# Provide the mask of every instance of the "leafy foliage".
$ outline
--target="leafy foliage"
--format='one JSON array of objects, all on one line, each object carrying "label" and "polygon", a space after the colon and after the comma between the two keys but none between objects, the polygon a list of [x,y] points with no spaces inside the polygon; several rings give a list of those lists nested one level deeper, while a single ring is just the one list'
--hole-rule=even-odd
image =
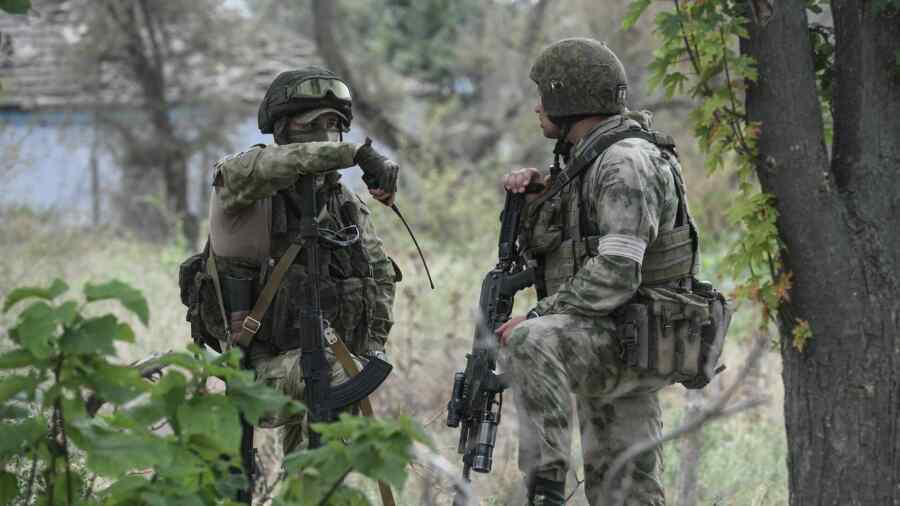
[{"label": "leafy foliage", "polygon": [[[699,145],[706,156],[707,170],[711,173],[731,166],[738,176],[740,192],[728,212],[729,222],[743,229],[724,260],[725,267],[739,282],[735,296],[759,302],[761,309],[760,326],[768,325],[780,303],[789,297],[791,274],[782,270],[780,255],[783,246],[778,235],[773,197],[759,191],[754,169],[758,161],[757,141],[760,125],[748,121],[743,97],[747,83],[757,80],[756,62],[736,49],[738,39],[748,37],[746,12],[736,4],[726,0],[692,2],[675,0],[673,10],[659,12],[655,19],[656,31],[663,41],[661,47],[655,51],[651,69],[650,85],[663,88],[668,97],[683,93],[702,100],[690,116]],[[817,67],[823,96],[830,96],[830,66],[833,61],[833,38],[826,28],[811,32],[817,52]],[[625,22],[626,28],[634,24],[649,5],[648,0],[634,0]]]},{"label": "leafy foliage", "polygon": [[[0,9],[11,14],[26,14],[31,6],[31,0],[0,0]],[[0,497],[2,497],[2,489],[0,489]]]},{"label": "leafy foliage", "polygon": [[379,17],[380,21],[375,30],[380,51],[388,62],[402,74],[415,76],[442,89],[452,89],[457,76],[455,47],[458,36],[458,27],[463,26],[467,19],[478,16],[481,3],[470,0],[460,1],[436,0],[379,0],[378,11],[384,14]]},{"label": "leafy foliage", "polygon": [[[16,346],[0,356],[0,368],[9,372],[0,378],[0,460],[3,470],[18,462],[31,470],[27,473],[0,471],[0,505],[18,503],[131,505],[156,504],[234,504],[237,491],[247,485],[239,461],[240,415],[255,424],[264,413],[279,410],[302,411],[302,406],[253,379],[252,372],[239,368],[241,356],[237,349],[218,356],[192,345],[187,352],[171,352],[160,358],[160,366],[170,366],[156,383],[147,382],[134,367],[113,364],[116,342],[134,342],[134,331],[110,313],[90,318],[82,310],[100,300],[116,300],[145,323],[150,319],[146,300],[140,292],[119,281],[83,287],[85,303],[61,299],[70,287],[58,279],[47,287],[26,287],[11,291],[3,306],[5,313],[25,303],[8,335]],[[290,477],[277,504],[302,504],[312,491],[331,490],[337,497],[355,497],[353,504],[368,504],[363,494],[341,483],[351,470],[403,487],[409,446],[413,440],[425,441],[425,435],[408,420],[381,423],[347,416],[334,424],[318,426],[326,445],[314,451],[302,451],[290,457]],[[86,392],[114,406],[114,411],[94,417],[82,393]],[[224,394],[207,393],[205,386],[209,377],[218,377],[230,386]],[[112,484],[100,492],[92,489],[98,477]],[[164,434],[153,428],[166,423],[172,432]]]}]

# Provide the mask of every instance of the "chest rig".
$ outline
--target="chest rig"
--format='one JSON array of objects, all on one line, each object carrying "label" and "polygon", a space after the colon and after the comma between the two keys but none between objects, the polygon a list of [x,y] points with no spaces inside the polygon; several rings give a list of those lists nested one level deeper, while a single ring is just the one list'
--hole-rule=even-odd
[{"label": "chest rig", "polygon": [[[249,310],[261,297],[270,297],[261,321],[253,321],[252,350],[258,350],[262,347],[282,351],[294,349],[300,346],[300,314],[305,290],[312,279],[307,273],[306,248],[295,252],[301,233],[301,195],[294,187],[278,191],[271,199],[270,257],[265,260],[216,255],[213,262],[205,261],[210,254],[208,250],[196,257],[207,266],[193,276],[181,276],[194,279],[196,298],[194,318],[188,317],[199,334],[207,334],[206,341],[226,341],[228,337],[223,316],[239,310]],[[375,305],[376,287],[369,256],[362,241],[363,214],[368,214],[368,207],[339,184],[337,175],[327,175],[317,191],[318,223],[323,240],[319,241],[319,293],[323,316],[354,354],[365,350]],[[276,283],[269,283],[285,255],[289,259],[295,255]],[[222,280],[216,287],[216,279]]]},{"label": "chest rig", "polygon": [[[330,237],[319,249],[319,291],[323,315],[354,353],[363,349],[374,309],[375,283],[369,256],[361,239],[363,213],[368,213],[368,209],[353,195],[339,184],[336,176],[328,175],[317,194],[320,205],[318,220],[322,234]],[[272,346],[281,351],[298,347],[299,316],[298,311],[308,277],[306,271],[306,251],[301,251],[288,269],[267,317],[271,330],[263,339],[267,339]],[[292,188],[278,192],[272,199],[271,265],[276,264],[301,233],[299,192]]]},{"label": "chest rig", "polygon": [[670,136],[635,126],[590,136],[580,151],[570,160],[565,169],[553,177],[551,190],[531,206],[529,219],[532,230],[526,236],[525,253],[529,260],[537,264],[537,284],[539,298],[554,293],[583,266],[589,257],[596,256],[599,242],[602,238],[594,223],[588,217],[588,206],[583,194],[584,175],[608,147],[621,140],[635,138],[647,140],[659,148],[663,157],[674,162],[669,164],[675,181],[678,204],[674,226],[671,230],[662,230],[645,251],[642,266],[642,287],[658,286],[682,282],[689,290],[690,280],[697,270],[699,242],[695,227],[688,211],[683,180],[675,158],[675,146]]}]

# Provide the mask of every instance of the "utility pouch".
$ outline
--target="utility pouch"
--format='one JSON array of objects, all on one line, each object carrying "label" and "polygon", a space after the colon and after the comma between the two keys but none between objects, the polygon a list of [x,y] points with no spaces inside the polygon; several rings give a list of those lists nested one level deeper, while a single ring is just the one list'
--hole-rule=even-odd
[{"label": "utility pouch", "polygon": [[215,293],[211,278],[207,272],[206,260],[207,252],[205,251],[188,257],[179,267],[179,286],[181,302],[187,307],[186,319],[190,324],[192,340],[197,344],[209,346],[217,351],[220,351],[219,340],[224,338],[224,326],[219,322],[221,319],[214,305],[210,306],[209,302],[215,303]]},{"label": "utility pouch", "polygon": [[258,279],[254,278],[236,277],[228,275],[221,275],[221,284],[223,295],[223,302],[227,312],[233,313],[251,310],[255,302],[256,298],[255,294],[258,283]]},{"label": "utility pouch", "polygon": [[649,325],[647,306],[639,303],[626,305],[618,311],[616,321],[621,357],[628,367],[646,369],[650,368],[649,342],[647,333]]},{"label": "utility pouch", "polygon": [[[634,301],[616,312],[620,345],[627,365],[636,369],[672,378],[674,382],[684,381],[696,378],[703,368],[703,333],[710,323],[710,310],[708,300],[694,294],[667,288],[642,288]],[[642,324],[643,328],[633,329]]]},{"label": "utility pouch", "polygon": [[701,329],[699,355],[697,372],[694,376],[681,381],[682,385],[689,389],[700,389],[706,386],[720,370],[717,366],[722,353],[724,343],[731,320],[732,309],[728,300],[708,282],[700,281],[694,281],[694,295],[705,300],[708,306],[709,314],[708,324]]}]

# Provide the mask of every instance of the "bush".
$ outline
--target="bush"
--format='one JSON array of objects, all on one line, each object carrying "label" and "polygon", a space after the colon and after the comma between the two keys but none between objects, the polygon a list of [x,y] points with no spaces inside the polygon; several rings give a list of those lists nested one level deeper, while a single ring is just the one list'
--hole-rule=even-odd
[{"label": "bush", "polygon": [[[58,279],[47,287],[28,287],[11,290],[2,308],[5,314],[25,300],[32,301],[20,312],[8,334],[14,346],[0,356],[0,462],[0,504],[88,505],[233,504],[237,491],[247,486],[240,464],[240,415],[255,425],[264,412],[283,409],[303,410],[300,404],[253,380],[252,372],[239,368],[241,355],[236,349],[218,356],[192,345],[187,352],[170,352],[158,360],[165,373],[154,383],[144,380],[137,368],[113,363],[116,342],[132,343],[136,337],[131,327],[113,315],[87,316],[84,309],[97,301],[116,300],[146,325],[149,321],[148,303],[139,291],[120,281],[84,285],[83,301],[61,299],[70,287]],[[411,441],[426,438],[409,419],[387,422],[344,416],[333,424],[316,426],[323,436],[323,447],[288,456],[285,483],[275,504],[369,504],[362,493],[343,483],[347,475],[356,472],[403,488]],[[93,417],[85,392],[114,408]],[[204,388],[209,377],[218,377],[229,385],[225,393],[210,393]],[[152,427],[168,424],[172,431],[163,434]]]}]

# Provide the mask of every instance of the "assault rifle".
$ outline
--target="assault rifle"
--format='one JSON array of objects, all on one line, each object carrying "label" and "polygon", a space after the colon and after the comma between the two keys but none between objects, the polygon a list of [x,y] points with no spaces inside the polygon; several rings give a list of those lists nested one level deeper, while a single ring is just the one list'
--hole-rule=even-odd
[{"label": "assault rifle", "polygon": [[[300,363],[305,385],[305,400],[310,427],[315,423],[336,421],[338,411],[362,400],[378,388],[392,370],[392,366],[386,362],[372,357],[357,375],[336,387],[330,386],[330,370],[325,353],[325,322],[322,316],[319,287],[320,266],[318,252],[321,243],[329,243],[338,247],[344,247],[359,239],[358,232],[354,240],[342,241],[334,238],[332,234],[322,234],[317,219],[319,208],[316,201],[315,176],[303,175],[299,181],[301,194],[300,239],[305,249],[306,270],[308,274],[303,301],[299,309],[300,321]],[[310,428],[309,448],[316,448],[321,445],[321,437]]]},{"label": "assault rifle", "polygon": [[[497,429],[501,416],[503,392],[508,385],[503,374],[496,373],[498,341],[494,331],[509,319],[513,306],[515,293],[534,284],[533,269],[525,267],[518,252],[517,236],[521,214],[526,203],[525,194],[507,192],[505,204],[501,217],[498,263],[484,278],[481,290],[472,351],[467,357],[465,371],[455,373],[451,398],[448,404],[447,426],[461,428],[457,452],[463,455],[463,477],[466,482],[470,482],[470,472],[488,473],[491,469]],[[526,193],[534,193],[543,189],[543,184],[529,184]],[[454,506],[463,506],[467,502],[461,493],[454,498]]]}]

